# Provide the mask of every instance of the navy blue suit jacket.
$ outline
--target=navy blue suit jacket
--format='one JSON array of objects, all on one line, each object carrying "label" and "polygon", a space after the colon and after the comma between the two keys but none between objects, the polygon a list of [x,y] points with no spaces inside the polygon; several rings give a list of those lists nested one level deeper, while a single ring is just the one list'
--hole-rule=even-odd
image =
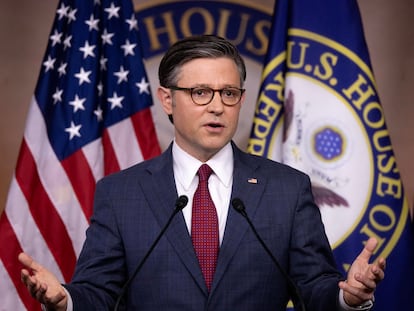
[{"label": "navy blue suit jacket", "polygon": [[[163,237],[131,284],[125,298],[127,310],[161,310],[198,311],[202,310],[229,311],[280,311],[284,310],[289,297],[286,280],[257,240],[245,219],[230,207],[211,292],[208,293],[182,213],[177,214]],[[158,157],[102,179],[96,186],[94,212],[83,249],[80,255],[72,283],[65,285],[72,297],[75,310],[111,310],[122,286],[148,250],[174,209],[177,193],[173,173],[171,147]],[[234,174],[232,198],[239,197],[245,204],[247,213],[265,242],[282,266],[297,283],[309,311],[332,311],[337,309],[339,288],[337,284],[341,277],[336,268],[317,206],[313,202],[309,178],[304,174],[287,166],[242,152],[233,143],[234,157]],[[257,183],[251,182],[251,178],[257,179]]]}]

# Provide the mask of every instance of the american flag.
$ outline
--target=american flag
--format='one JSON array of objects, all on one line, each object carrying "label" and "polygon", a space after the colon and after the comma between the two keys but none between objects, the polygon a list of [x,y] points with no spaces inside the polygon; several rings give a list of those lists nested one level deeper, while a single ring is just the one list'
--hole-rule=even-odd
[{"label": "american flag", "polygon": [[25,131],[14,176],[10,188],[5,210],[0,219],[0,287],[1,299],[0,310],[40,310],[40,306],[29,295],[20,280],[20,265],[17,260],[18,253],[25,251],[50,270],[64,283],[70,280],[85,237],[85,233],[92,211],[93,195],[96,181],[104,176],[159,154],[160,150],[151,113],[152,97],[143,62],[137,23],[131,0],[62,0],[58,5],[55,18],[34,95],[30,104]]}]

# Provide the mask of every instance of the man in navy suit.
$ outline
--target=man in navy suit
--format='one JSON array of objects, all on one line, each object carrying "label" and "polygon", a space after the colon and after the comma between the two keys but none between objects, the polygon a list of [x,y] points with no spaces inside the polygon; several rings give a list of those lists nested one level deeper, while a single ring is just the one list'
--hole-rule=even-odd
[{"label": "man in navy suit", "polygon": [[[288,278],[295,283],[308,311],[370,310],[376,285],[384,278],[385,259],[369,264],[369,259],[377,244],[376,239],[370,239],[351,267],[345,281],[336,268],[318,208],[314,203],[308,176],[285,165],[244,153],[231,141],[237,127],[240,109],[245,99],[243,86],[246,76],[245,65],[236,48],[225,39],[215,36],[195,36],[177,42],[167,52],[160,64],[159,71],[160,86],[157,95],[166,113],[175,126],[175,139],[162,155],[105,178],[97,184],[94,205],[94,212],[83,249],[80,255],[72,282],[63,285],[47,270],[25,253],[19,254],[19,260],[27,267],[22,272],[22,279],[31,294],[47,308],[53,310],[112,310],[127,279],[132,278],[124,297],[123,307],[128,310],[180,310],[249,311],[284,310],[291,295],[288,284]],[[138,273],[133,277],[133,272],[173,213],[175,202],[180,195],[186,195],[192,202],[199,180],[197,172],[201,164],[208,164],[213,172],[208,181],[208,188],[216,210],[218,226],[218,256],[211,285],[206,283],[192,240],[192,203],[178,212]],[[266,252],[246,219],[231,206],[234,198],[240,199],[251,222],[272,254]],[[272,256],[277,260],[282,269],[277,267]]]}]

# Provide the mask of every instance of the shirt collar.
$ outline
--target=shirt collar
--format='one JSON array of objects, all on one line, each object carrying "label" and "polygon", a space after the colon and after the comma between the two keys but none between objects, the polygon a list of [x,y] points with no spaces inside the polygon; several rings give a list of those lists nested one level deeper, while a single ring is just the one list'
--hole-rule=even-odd
[{"label": "shirt collar", "polygon": [[[174,173],[184,188],[187,190],[194,179],[199,168],[203,163],[186,152],[174,142],[172,147],[173,163]],[[227,187],[230,185],[233,174],[234,163],[233,154],[231,143],[228,143],[216,154],[210,159],[206,163],[211,167],[215,174],[223,185]]]}]

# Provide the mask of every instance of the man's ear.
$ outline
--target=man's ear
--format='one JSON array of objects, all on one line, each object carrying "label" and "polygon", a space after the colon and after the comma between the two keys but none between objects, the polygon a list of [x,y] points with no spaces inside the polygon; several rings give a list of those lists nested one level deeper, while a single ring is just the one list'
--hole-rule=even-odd
[{"label": "man's ear", "polygon": [[159,86],[157,90],[157,97],[161,103],[164,111],[167,115],[171,115],[172,113],[172,99],[171,90],[167,88]]}]

